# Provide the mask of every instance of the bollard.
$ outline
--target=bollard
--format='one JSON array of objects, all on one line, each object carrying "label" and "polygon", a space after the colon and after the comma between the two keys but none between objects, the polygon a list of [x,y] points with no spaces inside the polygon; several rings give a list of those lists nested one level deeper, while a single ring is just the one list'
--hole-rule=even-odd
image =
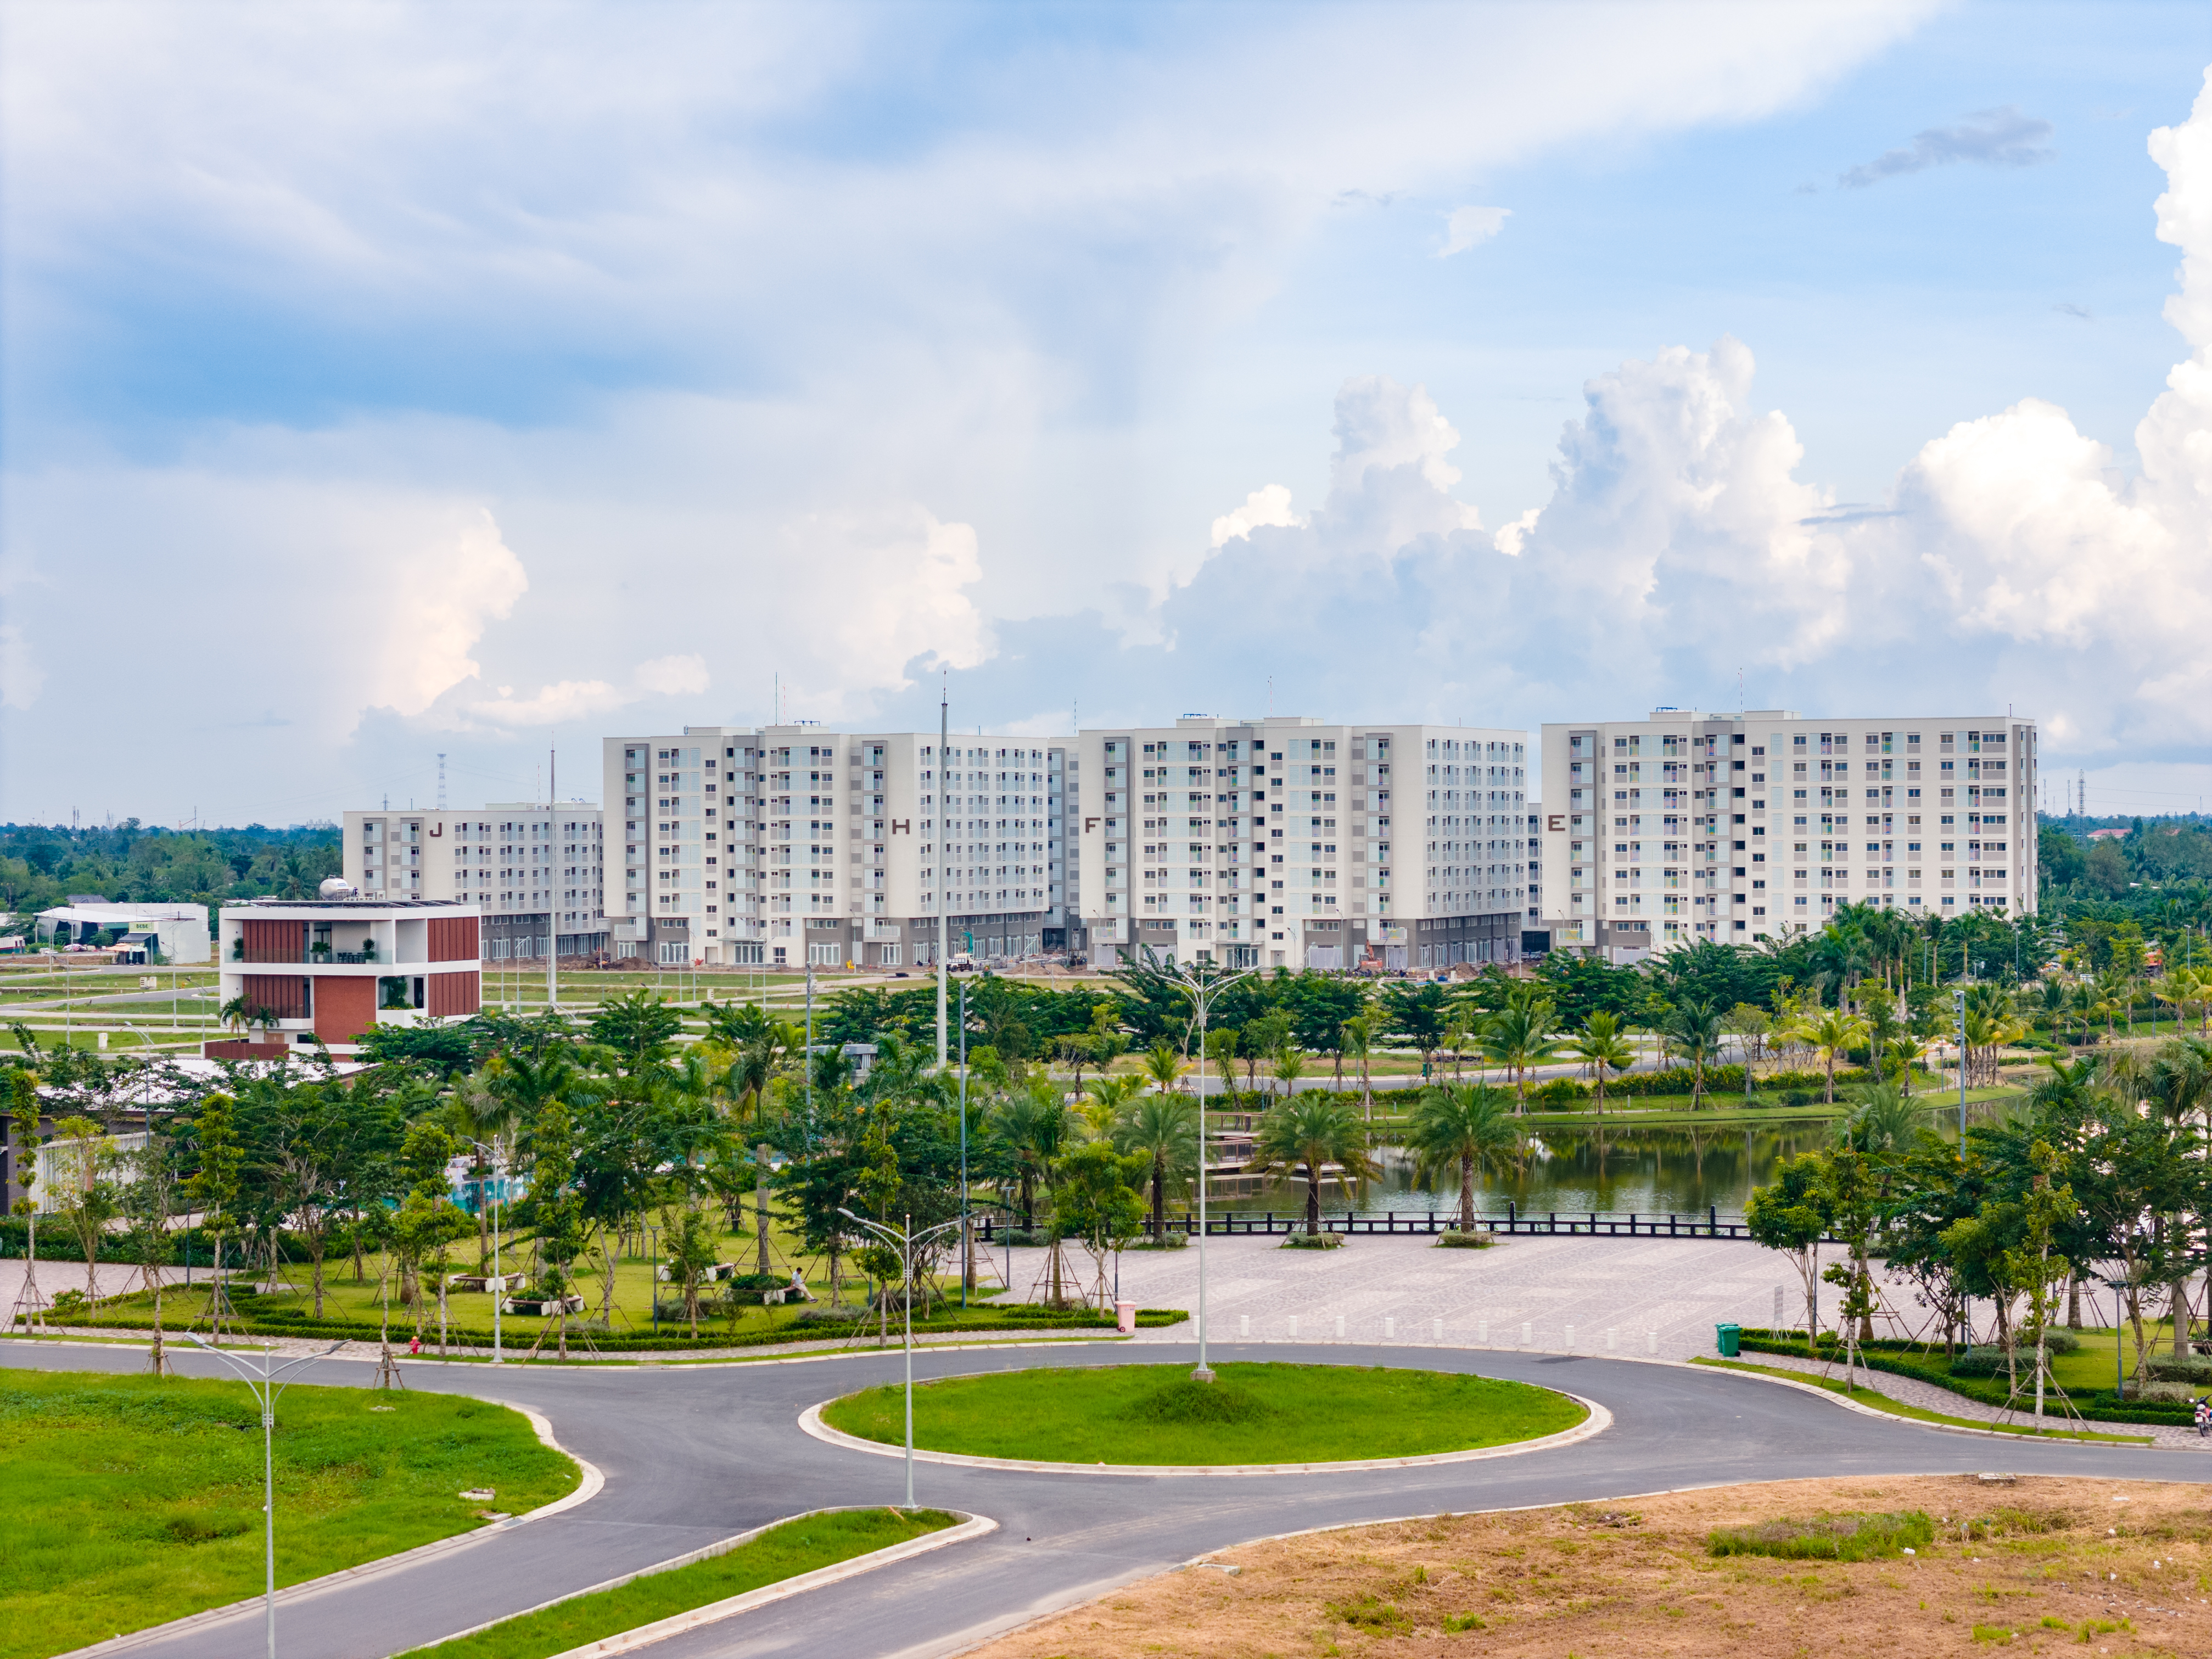
[{"label": "bollard", "polygon": [[1522,1326],[1521,1339],[1522,1345],[1531,1345],[1533,1341],[1533,1325],[1531,1322],[1524,1322]]},{"label": "bollard", "polygon": [[1334,1332],[1335,1339],[1340,1341],[1345,1340],[1346,1333],[1346,1320],[1344,1315],[1340,1314],[1334,1317]]},{"label": "bollard", "polygon": [[1564,1328],[1564,1346],[1565,1351],[1571,1352],[1574,1346],[1575,1333],[1575,1327],[1570,1323]]},{"label": "bollard", "polygon": [[1386,1341],[1395,1341],[1395,1316],[1386,1316],[1384,1321],[1384,1337]]},{"label": "bollard", "polygon": [[1607,1328],[1605,1338],[1607,1349],[1609,1353],[1617,1351],[1617,1329],[1613,1328]]},{"label": "bollard", "polygon": [[1432,1321],[1433,1340],[1440,1344],[1443,1341],[1444,1322],[1440,1316]]},{"label": "bollard", "polygon": [[1490,1340],[1489,1323],[1486,1319],[1478,1322],[1478,1345],[1487,1346]]},{"label": "bollard", "polygon": [[1657,1334],[1656,1329],[1647,1330],[1647,1353],[1656,1355],[1657,1348]]},{"label": "bollard", "polygon": [[1294,1315],[1287,1317],[1287,1333],[1290,1339],[1296,1340],[1298,1335],[1298,1316]]},{"label": "bollard", "polygon": [[1249,1338],[1250,1334],[1250,1316],[1243,1314],[1239,1318],[1239,1338]]}]

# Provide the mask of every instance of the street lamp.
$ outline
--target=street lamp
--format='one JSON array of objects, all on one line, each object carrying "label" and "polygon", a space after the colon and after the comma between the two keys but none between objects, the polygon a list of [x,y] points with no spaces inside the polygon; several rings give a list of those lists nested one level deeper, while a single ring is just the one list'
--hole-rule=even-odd
[{"label": "street lamp", "polygon": [[860,1217],[840,1206],[839,1213],[896,1246],[901,1258],[904,1322],[906,1509],[915,1508],[911,1301],[913,1284],[913,1249],[921,1241],[961,1224],[961,1217],[913,1233],[910,1216],[906,1218],[906,1227],[896,1229]]},{"label": "street lamp", "polygon": [[269,1352],[262,1352],[258,1371],[251,1370],[234,1356],[210,1344],[196,1333],[186,1333],[186,1340],[231,1367],[247,1385],[260,1406],[264,1437],[264,1601],[267,1659],[276,1659],[276,1633],[273,1500],[273,1443],[274,1402],[284,1387],[276,1381],[287,1372],[326,1357],[345,1345],[343,1339],[321,1352],[297,1358],[270,1370]]},{"label": "street lamp", "polygon": [[1193,1000],[1197,1013],[1199,1033],[1198,1050],[1197,1113],[1199,1225],[1199,1364],[1191,1375],[1194,1381],[1212,1383],[1215,1375],[1207,1364],[1206,1241],[1206,1038],[1211,1001],[1224,989],[1258,970],[1252,969],[1223,977],[1210,978],[1193,973],[1193,966],[1178,962],[1175,973]]},{"label": "street lamp", "polygon": [[[504,1293],[504,1279],[500,1264],[500,1234],[499,1199],[489,1197],[494,1208],[492,1232],[493,1278],[500,1288],[492,1293],[494,1337],[494,1352],[490,1364],[504,1364],[501,1316]],[[478,1152],[489,1155],[486,1186],[499,1179],[501,1151],[496,1143],[489,1145],[471,1139],[468,1144]],[[480,1206],[488,1200],[488,1195],[480,1188],[478,1198]]]}]

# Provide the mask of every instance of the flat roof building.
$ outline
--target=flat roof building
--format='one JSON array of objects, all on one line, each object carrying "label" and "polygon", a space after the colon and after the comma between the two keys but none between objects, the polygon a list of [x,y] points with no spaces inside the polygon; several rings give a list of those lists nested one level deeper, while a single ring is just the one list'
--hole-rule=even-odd
[{"label": "flat roof building", "polygon": [[266,899],[222,907],[219,917],[219,1009],[242,1033],[238,1039],[206,1044],[203,1053],[215,1059],[267,1059],[319,1041],[336,1053],[351,1054],[363,1035],[380,1025],[415,1024],[427,1018],[465,1017],[479,1011],[481,990],[481,919],[477,905],[455,901],[356,897],[297,901]]},{"label": "flat roof building", "polygon": [[609,954],[610,935],[602,905],[605,847],[602,810],[597,805],[572,801],[557,803],[493,803],[469,810],[346,811],[343,832],[344,880],[367,897],[448,900],[472,904],[481,916],[483,957],[498,963],[543,959],[550,953],[596,960]]},{"label": "flat roof building", "polygon": [[1701,939],[1746,945],[1818,928],[1844,902],[1956,916],[1976,909],[2032,914],[2037,901],[2036,723],[2018,715],[1805,718],[1790,710],[1719,713],[1662,708],[1639,720],[1547,723],[1543,728],[1545,916],[1552,948],[1595,951],[1618,963]]}]

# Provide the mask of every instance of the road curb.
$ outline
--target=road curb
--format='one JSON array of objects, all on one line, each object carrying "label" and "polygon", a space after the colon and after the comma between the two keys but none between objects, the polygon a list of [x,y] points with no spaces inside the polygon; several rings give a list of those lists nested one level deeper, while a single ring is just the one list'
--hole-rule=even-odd
[{"label": "road curb", "polygon": [[[529,1422],[541,1443],[572,1459],[580,1472],[577,1491],[536,1510],[396,1553],[279,1589],[274,1600],[280,1608],[331,1589],[356,1584],[461,1550],[574,1508],[596,1496],[605,1487],[605,1474],[593,1464],[558,1444],[549,1420],[532,1408],[513,1402],[476,1397],[517,1412]],[[170,1637],[263,1612],[267,1602],[259,1595],[112,1638],[57,1656],[55,1659],[86,1659],[124,1653]]]},{"label": "road curb", "polygon": [[[1553,1435],[1506,1445],[1445,1453],[1392,1458],[1250,1465],[1129,1465],[1001,1459],[915,1449],[915,1462],[976,1469],[1070,1475],[1165,1477],[1253,1477],[1364,1472],[1463,1463],[1561,1449],[1602,1433],[1613,1425],[1612,1414],[1598,1402],[1564,1389],[1552,1390],[1583,1406],[1588,1414],[1583,1423]],[[861,1438],[835,1429],[822,1420],[821,1413],[835,1399],[808,1407],[797,1421],[807,1435],[840,1449],[900,1459],[907,1455],[904,1447]]]},{"label": "road curb", "polygon": [[[2043,1435],[1929,1421],[1869,1407],[1814,1384],[1763,1371],[1734,1370],[1717,1365],[1695,1365],[1686,1360],[1679,1363],[1683,1369],[1778,1385],[1812,1395],[1857,1413],[1895,1425],[1905,1425],[1948,1433],[2029,1443],[2085,1446],[2097,1449],[2168,1452],[2191,1449],[2161,1446],[2152,1437],[2131,1444],[2126,1439],[2080,1440],[2057,1434]],[[2148,1425],[2106,1425],[2105,1428],[2153,1427]]]}]

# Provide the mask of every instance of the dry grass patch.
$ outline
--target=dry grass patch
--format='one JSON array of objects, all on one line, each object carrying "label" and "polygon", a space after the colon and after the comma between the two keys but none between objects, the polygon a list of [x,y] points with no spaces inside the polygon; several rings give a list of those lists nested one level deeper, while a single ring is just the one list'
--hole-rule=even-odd
[{"label": "dry grass patch", "polygon": [[[1674,1654],[1783,1659],[1828,1652],[1908,1656],[2041,1650],[2092,1656],[2212,1652],[2212,1496],[2195,1485],[2027,1477],[1997,1486],[1968,1476],[1805,1480],[1508,1514],[1455,1516],[1309,1535],[1224,1551],[1211,1558],[1241,1572],[1185,1570],[1135,1585],[991,1643],[975,1659],[1107,1659],[1140,1653],[1206,1659],[1288,1659],[1288,1656],[1458,1654],[1553,1659]],[[1881,1531],[1895,1551],[1858,1560],[1730,1553],[1747,1538],[1781,1539]]]}]

